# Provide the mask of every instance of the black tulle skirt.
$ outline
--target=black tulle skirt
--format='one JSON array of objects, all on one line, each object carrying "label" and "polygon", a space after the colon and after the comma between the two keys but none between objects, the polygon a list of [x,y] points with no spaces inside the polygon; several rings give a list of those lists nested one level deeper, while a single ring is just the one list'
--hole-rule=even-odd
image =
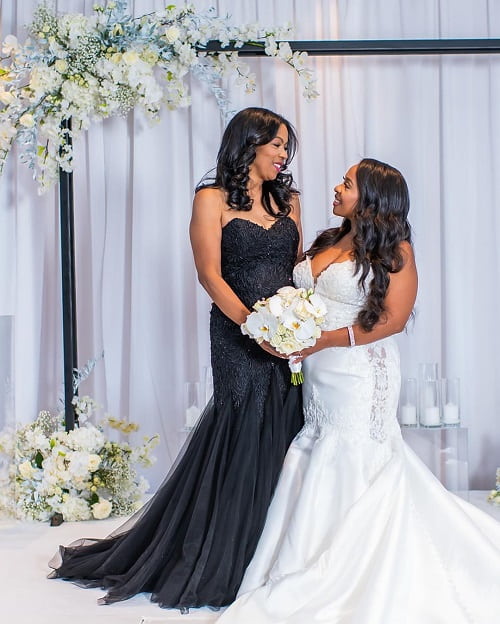
[{"label": "black tulle skirt", "polygon": [[[257,405],[258,399],[250,384],[236,406],[230,392],[207,406],[169,474],[152,499],[115,533],[104,539],[82,539],[68,547],[62,547],[50,564],[54,569],[50,577],[70,580],[84,587],[100,587],[108,591],[101,602],[110,603],[126,599],[140,592],[151,592],[151,600],[166,608],[225,606],[234,600],[246,568],[253,555],[265,522],[266,515],[288,446],[302,425],[301,390],[289,385],[283,391],[284,375],[289,376],[286,362],[271,358],[277,362],[271,365],[264,405]],[[269,361],[269,356],[261,351],[263,357]]]}]

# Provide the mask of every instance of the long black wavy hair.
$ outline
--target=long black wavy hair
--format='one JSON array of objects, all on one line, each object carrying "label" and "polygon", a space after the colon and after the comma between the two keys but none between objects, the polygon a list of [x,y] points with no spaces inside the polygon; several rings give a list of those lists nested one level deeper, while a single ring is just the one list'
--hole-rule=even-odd
[{"label": "long black wavy hair", "polygon": [[[292,174],[285,170],[295,154],[298,144],[295,129],[285,118],[265,108],[250,107],[240,111],[231,119],[224,132],[217,158],[215,176],[206,175],[196,187],[196,191],[208,186],[224,189],[227,194],[227,203],[234,210],[251,211],[252,203],[247,190],[250,166],[255,159],[257,147],[271,142],[276,136],[281,123],[287,128],[288,136],[287,158],[283,168],[274,180],[264,182],[262,188],[262,200],[265,210],[275,218],[290,214],[292,195],[298,193],[294,186]],[[271,196],[279,210],[274,210],[271,203]]]},{"label": "long black wavy hair", "polygon": [[[407,219],[410,204],[407,184],[401,173],[392,166],[374,159],[365,158],[357,165],[356,178],[360,198],[354,208],[355,233],[353,237],[353,256],[356,272],[360,274],[359,283],[366,292],[366,280],[371,268],[374,276],[369,284],[368,293],[364,307],[360,310],[357,321],[365,331],[370,331],[382,316],[385,310],[384,301],[389,283],[389,274],[400,272],[404,261],[400,249],[400,243],[405,240],[411,244],[411,227]],[[345,218],[340,227],[327,229],[318,236],[306,254],[312,256],[333,245],[351,230],[351,219]]]}]

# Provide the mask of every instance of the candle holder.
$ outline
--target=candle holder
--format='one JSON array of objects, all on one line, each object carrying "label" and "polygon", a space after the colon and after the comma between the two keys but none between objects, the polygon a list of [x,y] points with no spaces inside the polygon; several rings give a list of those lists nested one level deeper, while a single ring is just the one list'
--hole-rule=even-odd
[{"label": "candle holder", "polygon": [[426,380],[422,381],[420,389],[420,409],[419,418],[420,426],[429,428],[441,426],[440,393],[440,387],[439,380],[435,379],[431,380]]},{"label": "candle holder", "polygon": [[189,381],[184,384],[184,398],[185,420],[185,429],[188,431],[195,427],[200,416],[203,403],[201,388],[201,385],[199,381]]},{"label": "candle holder", "polygon": [[434,362],[432,363],[419,363],[418,368],[418,373],[419,383],[436,380],[438,379],[438,364]]},{"label": "candle holder", "polygon": [[418,425],[417,416],[417,380],[414,378],[407,378],[403,380],[401,389],[400,404],[399,412],[400,416],[400,425],[406,427],[415,427]]},{"label": "candle holder", "polygon": [[212,370],[211,366],[204,366],[202,372],[202,386],[201,390],[202,396],[202,401],[203,407],[208,404],[213,395],[213,377]]},{"label": "candle holder", "polygon": [[443,426],[450,427],[456,427],[460,426],[460,387],[459,378],[445,378],[441,380],[441,393],[442,415],[442,420]]}]

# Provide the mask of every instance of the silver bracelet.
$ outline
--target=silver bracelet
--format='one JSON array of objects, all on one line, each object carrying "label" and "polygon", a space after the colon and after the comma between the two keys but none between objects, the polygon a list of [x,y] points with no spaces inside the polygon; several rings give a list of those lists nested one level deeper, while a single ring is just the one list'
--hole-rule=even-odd
[{"label": "silver bracelet", "polygon": [[347,329],[349,337],[349,342],[351,347],[355,346],[356,344],[354,335],[353,328],[352,326],[347,326]]}]

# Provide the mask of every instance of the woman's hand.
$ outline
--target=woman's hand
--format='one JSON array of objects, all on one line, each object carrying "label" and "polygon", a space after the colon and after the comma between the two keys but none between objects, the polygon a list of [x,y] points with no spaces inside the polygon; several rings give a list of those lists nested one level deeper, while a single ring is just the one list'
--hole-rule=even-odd
[{"label": "woman's hand", "polygon": [[329,340],[328,332],[323,332],[319,338],[316,341],[315,345],[310,347],[304,348],[290,356],[293,360],[297,362],[301,362],[307,357],[317,352],[330,347]]},{"label": "woman's hand", "polygon": [[283,359],[288,359],[288,356],[284,355],[285,354],[280,353],[270,345],[270,343],[266,341],[262,341],[264,342],[258,343],[261,348],[270,354],[276,357]]}]

